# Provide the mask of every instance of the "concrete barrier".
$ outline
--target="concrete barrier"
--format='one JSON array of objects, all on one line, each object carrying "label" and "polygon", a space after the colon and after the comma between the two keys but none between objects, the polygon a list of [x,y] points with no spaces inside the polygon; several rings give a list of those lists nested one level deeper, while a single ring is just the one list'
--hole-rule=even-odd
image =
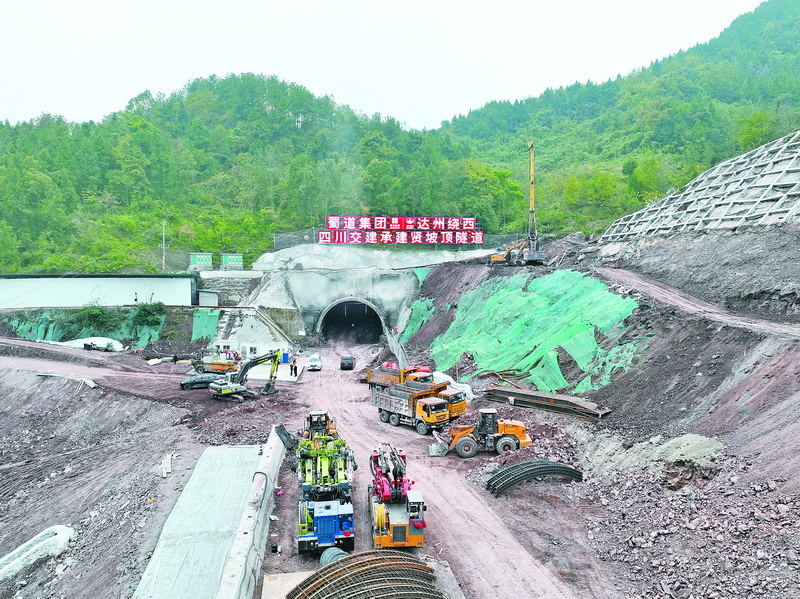
[{"label": "concrete barrier", "polygon": [[252,484],[238,530],[225,565],[216,597],[220,599],[252,599],[260,575],[269,531],[270,515],[274,507],[277,476],[281,465],[286,455],[286,449],[273,427],[266,444],[263,448],[263,454],[253,478]]}]

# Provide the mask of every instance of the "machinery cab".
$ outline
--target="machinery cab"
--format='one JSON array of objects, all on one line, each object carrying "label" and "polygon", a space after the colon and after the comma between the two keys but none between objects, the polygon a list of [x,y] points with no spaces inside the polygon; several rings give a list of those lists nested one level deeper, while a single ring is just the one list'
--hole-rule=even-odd
[{"label": "machinery cab", "polygon": [[464,392],[453,388],[448,388],[439,393],[439,397],[445,400],[448,405],[449,416],[451,420],[466,413],[467,407],[466,396]]},{"label": "machinery cab", "polygon": [[304,436],[310,440],[317,436],[330,436],[337,439],[338,435],[333,418],[329,417],[327,410],[316,410],[311,412],[306,418]]},{"label": "machinery cab", "polygon": [[449,420],[449,407],[446,400],[439,398],[432,397],[418,400],[416,406],[416,417],[421,420],[433,424]]},{"label": "machinery cab", "polygon": [[496,409],[491,408],[489,409],[482,409],[479,411],[480,417],[480,421],[475,431],[476,438],[486,439],[497,434],[498,430],[498,418]]},{"label": "machinery cab", "polygon": [[529,265],[541,265],[545,263],[546,259],[545,253],[540,250],[538,238],[534,239],[529,239],[521,253],[521,258],[523,263]]},{"label": "machinery cab", "polygon": [[412,381],[420,383],[434,383],[433,374],[429,371],[421,369],[410,373],[406,376],[407,381]]},{"label": "machinery cab", "polygon": [[420,521],[424,519],[424,513],[427,509],[424,503],[422,492],[412,489],[407,491],[406,496],[406,510],[410,521]]}]

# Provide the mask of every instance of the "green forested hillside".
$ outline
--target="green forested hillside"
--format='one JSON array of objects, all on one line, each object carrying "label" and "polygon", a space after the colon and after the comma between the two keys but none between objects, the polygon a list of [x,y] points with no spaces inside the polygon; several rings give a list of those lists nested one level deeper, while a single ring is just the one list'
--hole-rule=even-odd
[{"label": "green forested hillside", "polygon": [[495,102],[446,124],[441,131],[469,140],[479,160],[495,166],[515,169],[515,178],[523,179],[525,165],[520,163],[521,139],[534,139],[537,151],[538,217],[545,230],[555,233],[574,228],[593,230],[608,224],[609,218],[632,211],[684,184],[710,166],[800,128],[800,0],[768,0],[751,13],[739,17],[717,39],[657,62],[625,77],[599,84],[577,84],[517,102]]},{"label": "green forested hillside", "polygon": [[538,220],[545,234],[599,230],[612,219],[641,207],[715,163],[800,127],[800,0],[768,0],[753,13],[740,17],[719,38],[624,77],[601,84],[578,84],[517,102],[495,102],[431,131],[406,131],[390,117],[360,115],[326,97],[318,98],[299,85],[252,74],[195,80],[170,97],[153,97],[147,91],[100,123],[70,123],[51,115],[18,125],[0,124],[0,250],[0,272],[155,270],[160,264],[160,222],[165,221],[170,249],[244,252],[246,263],[270,247],[275,232],[322,225],[325,214],[477,216],[487,232],[524,232],[527,215],[527,140],[536,143]]}]

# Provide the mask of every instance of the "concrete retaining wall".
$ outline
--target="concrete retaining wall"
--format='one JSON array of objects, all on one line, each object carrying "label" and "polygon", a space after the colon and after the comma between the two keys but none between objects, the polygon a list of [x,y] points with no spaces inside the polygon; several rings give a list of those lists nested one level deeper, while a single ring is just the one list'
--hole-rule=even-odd
[{"label": "concrete retaining wall", "polygon": [[201,273],[201,288],[219,291],[219,306],[238,306],[243,300],[254,288],[263,276],[263,272],[253,271],[206,271]]}]

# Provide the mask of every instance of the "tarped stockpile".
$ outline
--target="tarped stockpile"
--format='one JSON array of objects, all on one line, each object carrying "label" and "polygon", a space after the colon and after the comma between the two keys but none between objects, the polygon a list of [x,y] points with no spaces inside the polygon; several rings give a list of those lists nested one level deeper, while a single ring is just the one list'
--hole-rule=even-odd
[{"label": "tarped stockpile", "polygon": [[202,338],[211,341],[216,337],[216,332],[221,310],[205,309],[195,309],[193,315],[192,342]]},{"label": "tarped stockpile", "polygon": [[165,524],[155,549],[132,599],[215,599],[232,545],[241,521],[248,495],[260,459],[258,446],[219,446],[206,449],[197,464],[192,475]]},{"label": "tarped stockpile", "polygon": [[[528,379],[541,392],[552,392],[579,383],[575,390],[584,391],[595,389],[609,382],[611,373],[616,368],[628,369],[639,348],[631,343],[604,350],[597,345],[598,334],[616,339],[622,332],[621,323],[637,306],[635,299],[614,294],[601,282],[574,271],[561,270],[546,276],[533,279],[523,291],[529,276],[527,272],[508,277],[496,277],[464,293],[459,303],[455,319],[445,334],[438,337],[430,346],[431,354],[440,370],[445,370],[458,362],[465,351],[472,354],[479,369],[500,370],[512,368],[530,372]],[[586,375],[579,381],[566,381],[557,361],[559,348],[571,356]]]}]

